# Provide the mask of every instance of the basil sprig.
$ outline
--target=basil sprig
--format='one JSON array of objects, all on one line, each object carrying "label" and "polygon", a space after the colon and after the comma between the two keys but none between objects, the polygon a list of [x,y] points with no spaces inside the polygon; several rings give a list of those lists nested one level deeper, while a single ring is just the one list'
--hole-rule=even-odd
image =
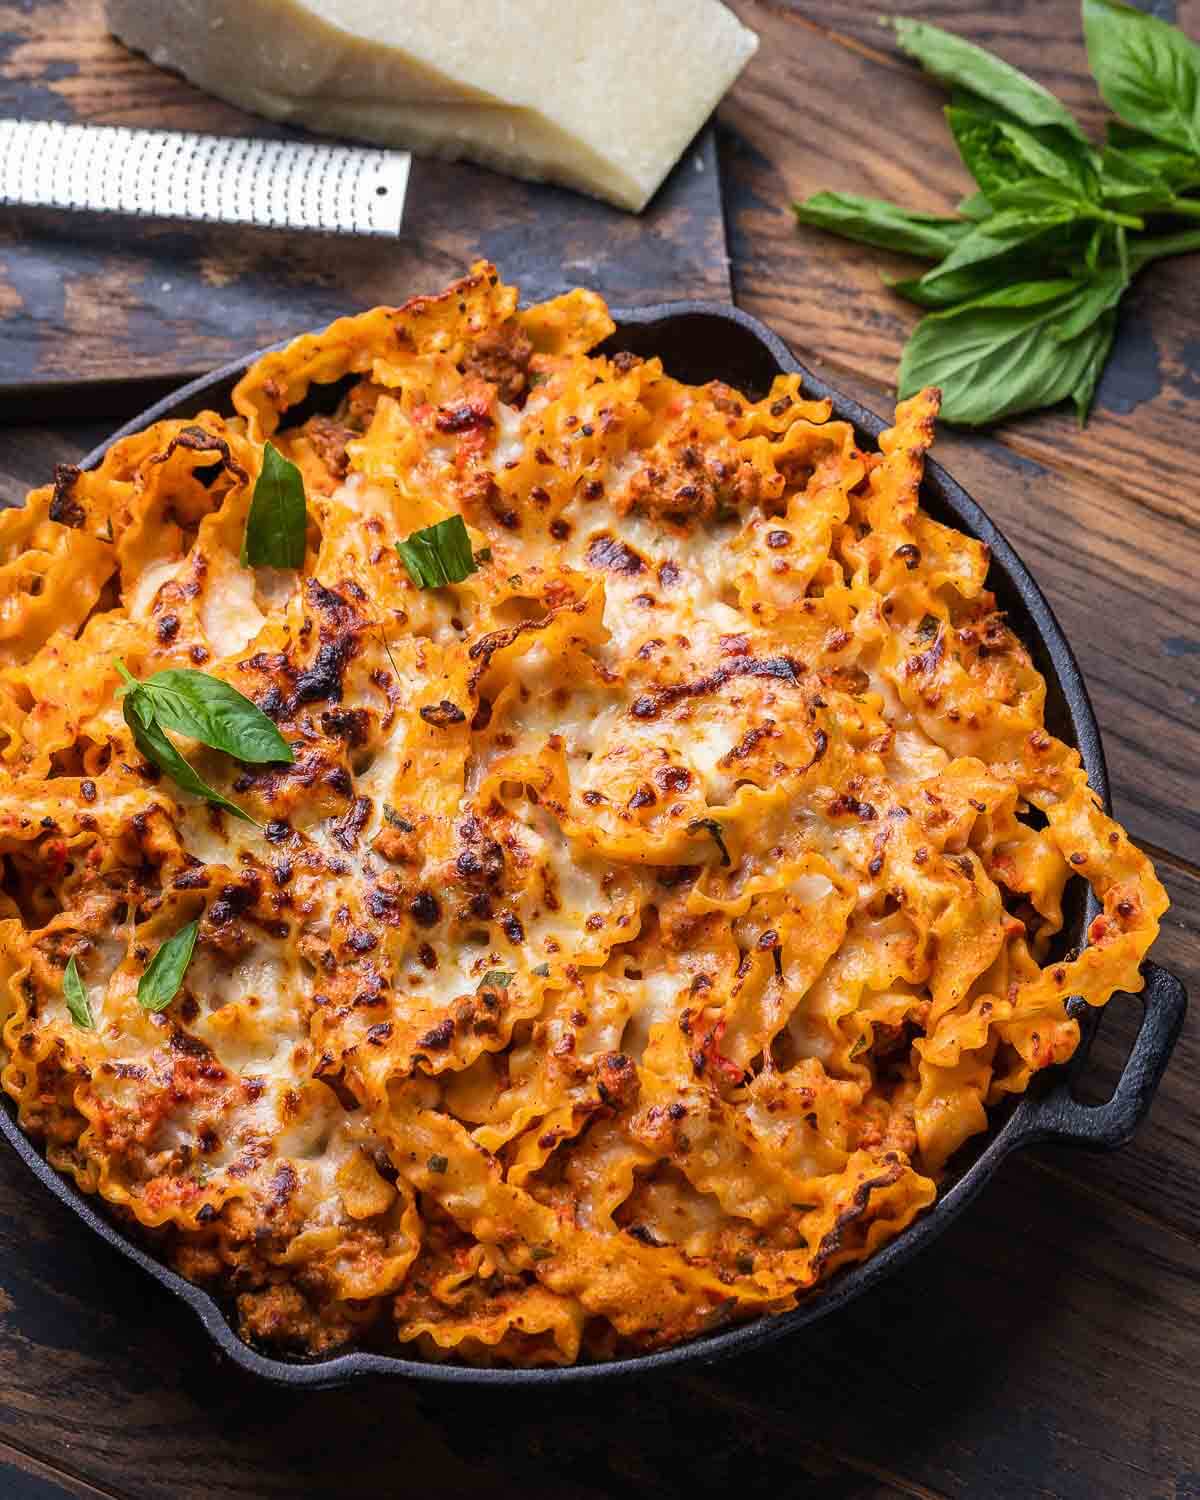
[{"label": "basil sprig", "polygon": [[182,789],[247,821],[256,821],[248,813],[206,783],[166,735],[165,728],[171,728],[247,763],[293,762],[293,752],[269,718],[255,704],[224,681],[193,669],[168,669],[138,683],[119,659],[115,664],[125,682],[122,714],[142,755],[166,773]]},{"label": "basil sprig", "polygon": [[268,441],[264,448],[262,463],[252,496],[240,557],[242,566],[266,566],[297,569],[303,566],[306,546],[307,514],[303,477],[299,468],[285,457]]},{"label": "basil sprig", "polygon": [[139,980],[137,991],[138,1004],[149,1012],[160,1012],[168,1006],[179,991],[192,956],[200,924],[198,919],[189,923],[160,946]]},{"label": "basil sprig", "polygon": [[73,954],[68,962],[63,978],[63,994],[68,1012],[76,1026],[86,1030],[95,1030],[95,1024],[86,990],[79,973],[76,959]]},{"label": "basil sprig", "polygon": [[477,570],[478,566],[462,516],[455,514],[426,528],[417,530],[404,540],[396,542],[396,548],[414,585],[419,589],[435,588],[462,581]]},{"label": "basil sprig", "polygon": [[273,722],[250,700],[222,679],[194,669],[165,669],[138,684],[138,691],[153,702],[158,722],[248,763],[292,762],[293,752]]},{"label": "basil sprig", "polygon": [[1093,147],[1063,104],[1038,83],[985,50],[927,23],[898,18],[893,22],[900,47],[955,91],[946,114],[958,151],[980,190],[959,205],[958,217],[914,213],[881,200],[822,192],[794,207],[799,220],[860,242],[937,262],[926,274],[890,282],[895,292],[932,312],[919,323],[902,357],[898,393],[905,398],[929,383],[942,387],[942,417],[966,425],[980,425],[1070,397],[1083,424],[1113,339],[1117,305],[1136,272],[1155,259],[1200,248],[1200,228],[1173,230],[1168,220],[1200,218],[1200,150],[1200,49],[1178,29],[1115,0],[1082,0],[1089,60],[1102,94],[1122,120],[1110,122],[1106,146]]}]

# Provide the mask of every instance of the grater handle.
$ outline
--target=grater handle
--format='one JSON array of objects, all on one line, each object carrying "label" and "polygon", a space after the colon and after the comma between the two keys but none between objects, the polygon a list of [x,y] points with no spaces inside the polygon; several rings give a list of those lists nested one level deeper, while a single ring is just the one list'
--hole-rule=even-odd
[{"label": "grater handle", "polygon": [[192,133],[0,118],[0,204],[352,234],[396,236],[401,225],[411,159],[406,152],[302,141],[223,137]]}]

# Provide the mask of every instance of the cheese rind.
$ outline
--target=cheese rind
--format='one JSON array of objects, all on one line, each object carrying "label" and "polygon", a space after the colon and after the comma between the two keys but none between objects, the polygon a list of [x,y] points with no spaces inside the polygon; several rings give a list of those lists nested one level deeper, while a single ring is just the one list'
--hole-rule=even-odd
[{"label": "cheese rind", "polygon": [[578,7],[549,0],[408,0],[401,6],[382,0],[145,0],[108,0],[108,25],[120,40],[220,97],[273,119],[442,157],[474,159],[531,178],[561,182],[637,212],[642,208],[757,46],[757,37],[717,0],[604,0]]}]

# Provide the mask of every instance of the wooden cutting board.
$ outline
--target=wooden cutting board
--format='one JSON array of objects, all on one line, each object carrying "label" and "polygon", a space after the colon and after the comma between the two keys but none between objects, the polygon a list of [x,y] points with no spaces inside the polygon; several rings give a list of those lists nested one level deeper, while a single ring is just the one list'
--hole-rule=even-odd
[{"label": "wooden cutting board", "polygon": [[[403,230],[397,241],[0,209],[0,395],[28,400],[80,382],[170,380],[200,372],[267,343],[326,323],[339,314],[441,288],[479,255],[488,256],[531,301],[579,284],[590,285],[620,306],[688,296],[729,299],[730,285],[715,147],[710,128],[693,143],[647,210],[637,217],[568,191],[529,184],[469,164],[414,161]],[[302,136],[218,101],[121,46],[106,31],[101,0],[0,0],[0,115],[275,137]]]}]

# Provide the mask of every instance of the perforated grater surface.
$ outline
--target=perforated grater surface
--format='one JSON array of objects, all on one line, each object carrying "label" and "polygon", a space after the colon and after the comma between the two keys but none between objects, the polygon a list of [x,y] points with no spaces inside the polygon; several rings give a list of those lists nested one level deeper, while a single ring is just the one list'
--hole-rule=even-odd
[{"label": "perforated grater surface", "polygon": [[408,153],[331,144],[220,137],[194,133],[0,119],[0,204],[32,206],[351,234],[397,235],[402,219],[410,162]]}]

